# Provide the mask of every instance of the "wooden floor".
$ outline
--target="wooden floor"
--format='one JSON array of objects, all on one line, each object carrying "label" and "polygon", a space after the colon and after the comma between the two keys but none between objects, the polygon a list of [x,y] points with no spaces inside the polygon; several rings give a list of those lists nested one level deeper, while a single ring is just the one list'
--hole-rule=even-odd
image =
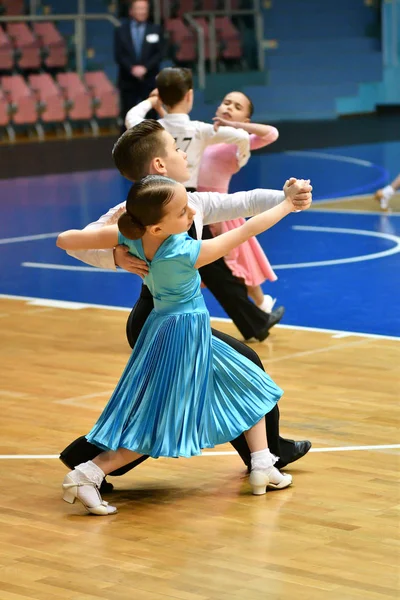
[{"label": "wooden floor", "polygon": [[[0,458],[1,478],[0,513],[0,600],[170,600],[379,600],[399,597],[399,514],[400,498],[398,449],[378,449],[326,452],[318,449],[398,444],[400,344],[394,340],[352,336],[335,339],[332,334],[277,328],[265,343],[254,345],[270,374],[286,391],[280,403],[283,434],[298,439],[312,439],[315,450],[290,469],[295,481],[292,488],[253,498],[240,459],[235,455],[207,455],[189,460],[150,460],[124,477],[114,479],[117,490],[112,497],[120,512],[111,518],[87,516],[82,506],[62,503],[60,485],[66,469],[57,459],[11,458],[16,455],[56,455],[69,441],[89,430],[113,388],[129,355],[124,333],[126,313],[94,309],[72,310],[30,305],[26,301],[0,300],[0,371],[1,383]],[[225,323],[220,327],[235,335],[234,326]],[[216,449],[230,452],[228,445]]]},{"label": "wooden floor", "polygon": [[315,202],[310,209],[315,210],[319,210],[322,208],[328,210],[339,211],[337,210],[364,211],[373,212],[377,211],[382,213],[382,216],[386,216],[392,214],[398,214],[400,211],[400,193],[396,193],[390,201],[389,210],[381,211],[379,203],[374,197],[374,196],[370,194],[358,196],[352,196],[338,200]]}]

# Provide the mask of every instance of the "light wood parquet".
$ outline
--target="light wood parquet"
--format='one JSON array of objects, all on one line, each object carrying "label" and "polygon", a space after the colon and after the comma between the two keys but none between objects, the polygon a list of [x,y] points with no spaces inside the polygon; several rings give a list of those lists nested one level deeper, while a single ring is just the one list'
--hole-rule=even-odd
[{"label": "light wood parquet", "polygon": [[[94,309],[70,310],[29,305],[24,301],[0,300],[1,359],[0,364],[0,456],[1,482],[0,509],[0,600],[266,600],[379,600],[399,598],[399,513],[400,499],[398,449],[327,452],[313,452],[291,467],[294,487],[260,497],[252,497],[241,460],[235,455],[198,457],[188,460],[150,460],[124,477],[112,479],[116,489],[112,499],[120,513],[110,518],[87,516],[82,506],[62,503],[60,485],[66,469],[57,459],[14,459],[10,455],[55,455],[73,439],[90,429],[113,388],[130,353],[124,336],[126,313]],[[286,390],[280,404],[282,434],[298,439],[311,439],[315,449],[390,444],[398,444],[400,344],[395,340],[351,336],[334,339],[331,334],[276,328],[266,342],[254,345],[271,376]],[[234,326],[224,322],[220,327],[235,335]],[[227,444],[215,450],[231,451]]]}]

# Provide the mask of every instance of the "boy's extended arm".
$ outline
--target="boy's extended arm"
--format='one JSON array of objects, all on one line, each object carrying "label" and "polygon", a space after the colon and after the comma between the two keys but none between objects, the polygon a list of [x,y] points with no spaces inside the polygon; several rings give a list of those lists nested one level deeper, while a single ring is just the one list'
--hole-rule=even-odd
[{"label": "boy's extended arm", "polygon": [[213,125],[204,123],[201,129],[201,132],[205,145],[224,143],[233,144],[237,146],[237,158],[239,166],[242,167],[246,164],[250,156],[250,138],[248,133],[242,129],[226,126],[218,127],[216,131]]}]

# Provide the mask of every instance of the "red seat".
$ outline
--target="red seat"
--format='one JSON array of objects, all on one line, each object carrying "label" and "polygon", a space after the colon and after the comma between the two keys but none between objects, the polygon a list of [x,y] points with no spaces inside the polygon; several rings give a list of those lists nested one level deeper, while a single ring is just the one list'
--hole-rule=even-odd
[{"label": "red seat", "polygon": [[93,112],[92,99],[87,89],[79,77],[77,73],[58,73],[56,78],[69,104],[68,111],[68,115],[71,120],[90,120],[93,116]]},{"label": "red seat", "polygon": [[11,42],[9,38],[0,26],[0,70],[12,70],[14,63],[13,50]]},{"label": "red seat", "polygon": [[208,11],[213,11],[218,10],[218,6],[219,4],[218,0],[203,0],[200,2],[200,6],[199,10]]},{"label": "red seat", "polygon": [[8,101],[12,103],[14,111],[12,117],[12,121],[17,125],[22,125],[37,124],[37,109],[35,97],[20,74],[12,76],[4,76],[1,81],[2,88]]},{"label": "red seat", "polygon": [[24,12],[24,0],[2,0],[1,4],[2,4],[5,9],[5,14],[8,15],[22,15]]},{"label": "red seat", "polygon": [[179,5],[179,7],[177,13],[176,13],[178,17],[182,17],[185,13],[190,12],[192,12],[196,10],[196,4],[195,0],[180,0]]},{"label": "red seat", "polygon": [[240,34],[228,17],[219,17],[215,19],[215,23],[217,38],[221,45],[221,58],[229,60],[240,60],[243,56],[242,44]]},{"label": "red seat", "polygon": [[32,75],[28,78],[31,89],[36,93],[40,106],[41,120],[46,123],[54,123],[63,122],[66,117],[66,113],[65,102],[61,91],[49,74],[39,74],[37,75]]},{"label": "red seat", "polygon": [[85,74],[85,82],[94,100],[95,116],[100,119],[107,118],[116,118],[119,114],[119,96],[117,91],[105,73],[101,71],[91,72]]},{"label": "red seat", "polygon": [[10,108],[8,103],[4,95],[2,90],[0,88],[0,126],[5,127],[10,123]]},{"label": "red seat", "polygon": [[11,39],[15,48],[20,54],[18,61],[18,66],[22,69],[39,69],[41,64],[41,59],[39,43],[28,26],[24,23],[8,23],[7,32]]},{"label": "red seat", "polygon": [[240,34],[239,32],[228,17],[217,17],[215,20],[215,27],[217,32],[223,40],[224,39],[234,38],[240,39]]},{"label": "red seat", "polygon": [[39,22],[33,23],[32,27],[38,39],[40,46],[46,51],[47,55],[44,62],[47,67],[52,68],[64,68],[67,64],[67,49],[65,40],[52,22]]},{"label": "red seat", "polygon": [[175,59],[179,62],[192,62],[196,60],[197,53],[196,52],[196,46],[197,46],[195,33],[188,27],[185,24],[182,20],[177,18],[178,19],[168,19],[165,23],[165,30],[169,33],[170,39],[176,48],[175,53]]}]

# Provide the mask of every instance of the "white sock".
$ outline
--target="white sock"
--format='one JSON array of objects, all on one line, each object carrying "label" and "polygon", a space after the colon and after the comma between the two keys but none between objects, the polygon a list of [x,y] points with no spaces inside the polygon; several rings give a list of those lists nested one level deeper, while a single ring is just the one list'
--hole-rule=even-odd
[{"label": "white sock", "polygon": [[386,185],[382,190],[382,197],[380,203],[382,208],[388,208],[390,200],[393,196],[395,192],[395,191],[391,185]]},{"label": "white sock", "polygon": [[264,298],[262,303],[258,305],[258,309],[259,308],[263,311],[268,314],[270,314],[277,299],[273,299],[270,295],[264,295]]},{"label": "white sock", "polygon": [[[76,466],[75,470],[79,472],[78,474],[84,476],[88,482],[94,483],[99,489],[105,476],[105,474],[101,468],[91,461],[87,461]],[[80,477],[78,482],[83,483],[85,480]]]},{"label": "white sock", "polygon": [[77,492],[78,496],[86,506],[93,507],[98,506],[102,500],[98,490],[105,475],[103,471],[94,463],[91,461],[87,461],[86,463],[82,463],[76,466],[74,470],[67,475],[76,483],[82,484],[78,488]]},{"label": "white sock", "polygon": [[271,469],[275,463],[279,459],[271,453],[267,447],[266,449],[259,451],[251,453],[251,470],[260,470],[265,471]]}]

